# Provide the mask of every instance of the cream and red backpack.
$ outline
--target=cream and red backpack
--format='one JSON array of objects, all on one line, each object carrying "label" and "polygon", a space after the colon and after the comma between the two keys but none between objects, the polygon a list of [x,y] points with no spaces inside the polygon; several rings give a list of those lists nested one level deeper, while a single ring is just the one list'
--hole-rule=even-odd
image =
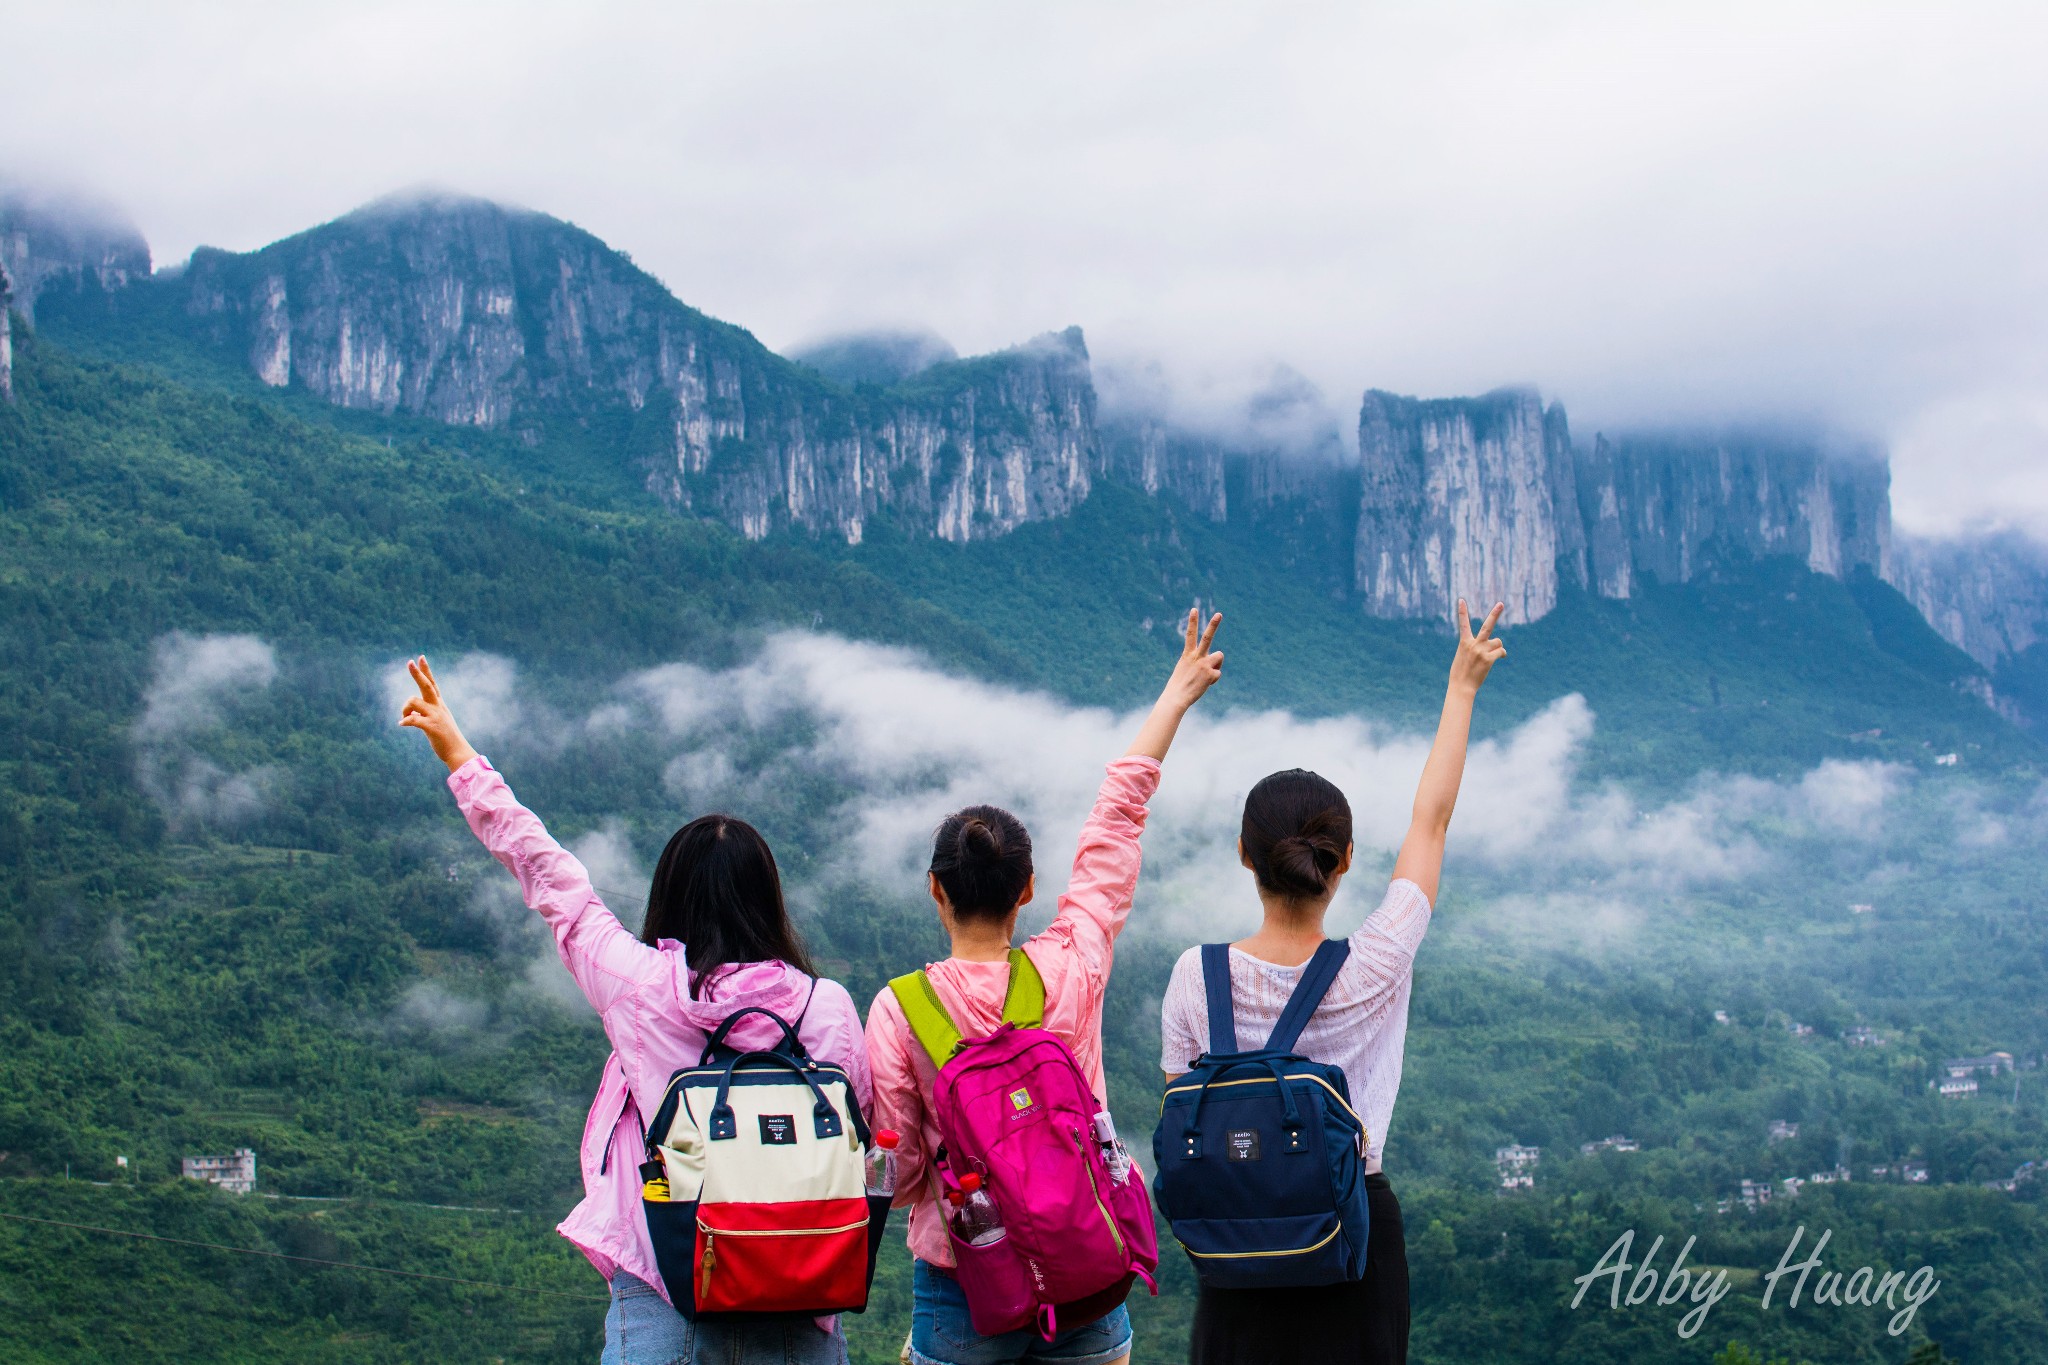
[{"label": "cream and red backpack", "polygon": [[[735,1011],[710,1037],[699,1065],[675,1072],[646,1133],[647,1161],[642,1167],[643,1207],[661,1278],[673,1305],[688,1318],[730,1314],[793,1313],[820,1315],[864,1309],[891,1200],[865,1195],[864,1158],[870,1135],[848,1076],[841,1068],[809,1058],[791,1025],[766,1008]],[[756,1013],[776,1022],[784,1039],[771,1050],[738,1051],[725,1045],[735,1022]]]}]

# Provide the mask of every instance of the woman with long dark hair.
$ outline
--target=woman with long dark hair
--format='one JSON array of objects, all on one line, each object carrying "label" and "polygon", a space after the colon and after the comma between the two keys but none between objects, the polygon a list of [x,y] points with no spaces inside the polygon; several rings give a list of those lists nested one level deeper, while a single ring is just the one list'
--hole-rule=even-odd
[{"label": "woman with long dark hair", "polygon": [[[1428,926],[1439,883],[1447,831],[1461,782],[1476,694],[1506,647],[1492,635],[1504,608],[1498,603],[1475,634],[1463,599],[1457,603],[1460,636],[1438,727],[1384,899],[1348,941],[1348,954],[1292,1051],[1310,1061],[1340,1064],[1368,1140],[1364,1166],[1369,1228],[1362,1280],[1299,1288],[1201,1288],[1188,1359],[1201,1365],[1406,1365],[1409,1330],[1409,1283],[1400,1207],[1382,1167],[1383,1146],[1399,1085],[1414,957]],[[1246,798],[1239,842],[1240,861],[1252,872],[1262,909],[1261,928],[1228,948],[1234,1039],[1211,1039],[1201,949],[1190,949],[1178,960],[1163,1002],[1162,1066],[1171,1083],[1204,1055],[1261,1049],[1324,938],[1324,914],[1353,861],[1352,814],[1344,793],[1317,773],[1292,768],[1263,778]]]},{"label": "woman with long dark hair", "polygon": [[[668,1304],[641,1207],[642,1134],[674,1071],[698,1064],[710,1033],[741,1009],[764,1008],[792,1024],[810,1056],[844,1069],[864,1110],[872,1097],[860,1016],[843,985],[817,977],[786,911],[775,858],[763,837],[745,821],[721,813],[698,817],[673,834],[655,867],[641,933],[630,934],[599,898],[584,867],[514,797],[503,778],[466,742],[423,656],[407,664],[419,694],[405,702],[401,724],[423,731],[450,773],[449,787],[475,835],[519,881],[525,900],[551,927],[562,961],[599,1014],[613,1047],[590,1110],[580,1152],[586,1197],[559,1227],[611,1285],[603,1365],[674,1365],[696,1361],[832,1363],[848,1359],[836,1322],[783,1315],[755,1320],[687,1320]],[[782,1036],[773,1022],[755,1014],[737,1022],[728,1040],[737,1048],[772,1047]]]}]

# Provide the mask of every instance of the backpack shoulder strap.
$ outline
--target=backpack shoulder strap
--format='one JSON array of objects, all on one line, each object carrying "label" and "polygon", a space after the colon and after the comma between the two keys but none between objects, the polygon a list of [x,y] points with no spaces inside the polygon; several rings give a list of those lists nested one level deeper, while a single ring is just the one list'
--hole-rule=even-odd
[{"label": "backpack shoulder strap", "polygon": [[1301,1033],[1315,1012],[1348,957],[1350,944],[1343,940],[1325,940],[1311,958],[1280,1016],[1266,1045],[1268,1050],[1292,1052]]},{"label": "backpack shoulder strap", "polygon": [[[935,1066],[942,1068],[953,1057],[964,1037],[939,997],[926,972],[921,970],[893,978],[889,984],[913,1032]],[[1009,949],[1010,974],[1001,1016],[1003,1022],[1022,1027],[1038,1027],[1043,1020],[1046,990],[1042,977],[1023,949]]]},{"label": "backpack shoulder strap", "polygon": [[1233,1054],[1239,1051],[1232,1000],[1228,943],[1204,944],[1201,949],[1201,959],[1208,1014],[1208,1053],[1213,1054]]},{"label": "backpack shoulder strap", "polygon": [[889,984],[913,1033],[936,1067],[943,1067],[952,1058],[963,1036],[922,969],[892,979]]},{"label": "backpack shoulder strap", "polygon": [[1026,1028],[1037,1028],[1043,1022],[1045,1003],[1045,987],[1042,977],[1028,955],[1020,947],[1009,950],[1010,975],[1001,1015],[1003,1022]]}]

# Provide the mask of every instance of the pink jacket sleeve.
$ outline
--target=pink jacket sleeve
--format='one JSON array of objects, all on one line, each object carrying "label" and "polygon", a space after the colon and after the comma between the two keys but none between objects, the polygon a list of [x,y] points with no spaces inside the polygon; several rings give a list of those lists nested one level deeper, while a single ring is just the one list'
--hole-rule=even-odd
[{"label": "pink jacket sleeve", "polygon": [[1026,945],[1043,970],[1041,954],[1049,949],[1069,953],[1093,996],[1105,990],[1112,962],[1113,944],[1128,918],[1141,867],[1140,839],[1147,816],[1147,802],[1160,783],[1160,762],[1148,757],[1125,756],[1112,762],[1079,839],[1070,878],[1053,923]]},{"label": "pink jacket sleeve", "polygon": [[642,943],[623,926],[597,896],[584,865],[549,835],[539,818],[517,801],[502,777],[480,754],[448,777],[448,784],[469,826],[490,853],[518,879],[526,905],[545,920],[553,932],[559,954],[583,993],[603,1016],[625,996],[651,982],[665,978],[673,970],[657,949]]},{"label": "pink jacket sleeve", "polygon": [[918,1068],[911,1053],[908,1026],[892,990],[885,985],[874,999],[867,1018],[866,1044],[873,1089],[872,1126],[897,1131],[895,1207],[909,1207],[926,1197],[928,1159],[925,1140],[925,1114]]}]

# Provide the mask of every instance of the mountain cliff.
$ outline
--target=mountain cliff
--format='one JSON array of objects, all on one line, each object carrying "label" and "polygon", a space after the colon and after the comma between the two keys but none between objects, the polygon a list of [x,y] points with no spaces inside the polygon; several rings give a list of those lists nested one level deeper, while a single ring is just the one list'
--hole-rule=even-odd
[{"label": "mountain cliff", "polygon": [[33,323],[38,297],[47,291],[71,292],[86,284],[102,290],[121,288],[151,272],[148,244],[130,222],[109,207],[81,197],[41,193],[11,184],[0,183],[0,403],[12,402],[12,312],[17,311]]},{"label": "mountain cliff", "polygon": [[1723,563],[1788,555],[1831,577],[1885,569],[1890,547],[1889,472],[1880,453],[1819,440],[1761,434],[1597,436],[1590,451],[1574,448],[1562,406],[1545,407],[1533,391],[1507,390],[1477,398],[1424,401],[1368,392],[1360,415],[1361,501],[1356,582],[1369,612],[1391,617],[1440,615],[1453,595],[1506,602],[1511,621],[1547,615],[1563,584],[1589,588],[1608,598],[1627,598],[1639,582],[1685,583]]},{"label": "mountain cliff", "polygon": [[512,431],[536,443],[562,421],[620,431],[650,490],[677,507],[722,519],[753,539],[787,528],[857,542],[878,515],[951,541],[1001,534],[1024,521],[1063,514],[1087,496],[1094,459],[1094,401],[1084,340],[1072,329],[988,357],[930,365],[895,387],[841,383],[771,352],[747,332],[686,306],[621,253],[560,219],[479,200],[420,193],[392,198],[249,254],[200,249],[180,277],[154,286],[175,291],[188,328],[272,387],[299,387],[339,405]]},{"label": "mountain cliff", "polygon": [[33,323],[39,298],[46,292],[70,291],[84,285],[115,290],[150,276],[151,258],[147,242],[132,224],[111,207],[80,196],[44,193],[0,183],[0,266],[11,286],[13,307]]},{"label": "mountain cliff", "polygon": [[1627,599],[1647,583],[1680,584],[1759,558],[1789,556],[1838,579],[1869,573],[1897,586],[1942,634],[1991,671],[2036,668],[2048,680],[2048,569],[2039,553],[1992,545],[1893,548],[1883,453],[1820,436],[1761,432],[1623,433],[1576,444],[1563,408],[1524,388],[1430,401],[1372,390],[1360,404],[1355,448],[1313,385],[1284,368],[1234,410],[1194,425],[1164,399],[1125,402],[1126,376],[1111,387],[1120,400],[1100,416],[1088,350],[1077,328],[968,360],[928,333],[843,337],[784,359],[742,329],[692,309],[602,240],[551,216],[465,197],[418,193],[393,197],[251,253],[200,249],[184,269],[150,276],[147,244],[111,215],[0,199],[0,254],[21,307],[97,308],[115,326],[146,316],[272,387],[297,389],[342,406],[495,429],[538,444],[569,427],[632,468],[650,491],[675,508],[721,520],[752,539],[788,531],[860,542],[876,522],[951,541],[983,540],[1074,511],[1101,478],[1132,485],[1257,538],[1261,553],[1376,617],[1440,619],[1453,596],[1506,603],[1510,622],[1540,619],[1571,589]]}]

